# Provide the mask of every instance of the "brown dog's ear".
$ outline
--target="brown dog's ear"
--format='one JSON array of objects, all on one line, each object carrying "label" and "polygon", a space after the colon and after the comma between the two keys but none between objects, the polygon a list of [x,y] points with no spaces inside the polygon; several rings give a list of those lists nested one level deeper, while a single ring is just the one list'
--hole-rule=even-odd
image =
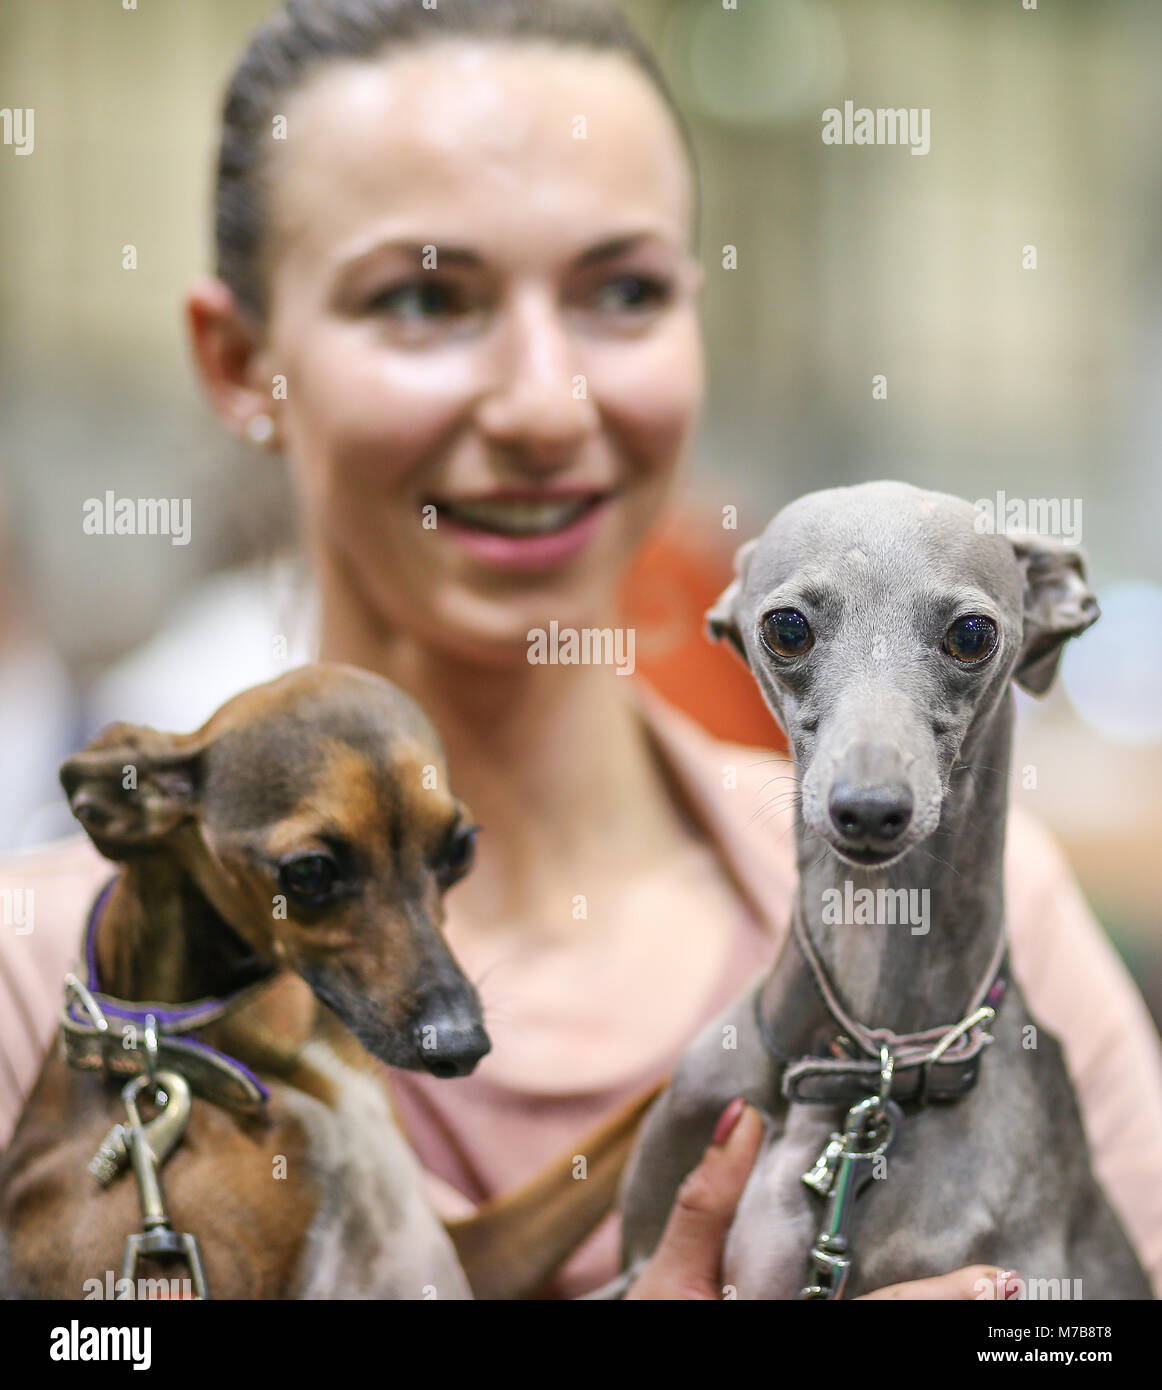
[{"label": "brown dog's ear", "polygon": [[194,813],[203,747],[186,736],[166,734],[146,727],[114,723],[61,766],[59,775],[73,812],[102,854],[115,860],[155,847]]},{"label": "brown dog's ear", "polygon": [[1098,619],[1100,611],[1096,598],[1087,584],[1084,559],[1078,550],[1046,537],[1034,535],[1010,534],[1010,539],[1024,574],[1024,639],[1014,676],[1022,688],[1035,695],[1045,694],[1053,682],[1065,641],[1082,633]]},{"label": "brown dog's ear", "polygon": [[733,565],[735,578],[706,613],[707,632],[713,641],[728,640],[736,652],[746,662],[746,651],[735,615],[736,602],[744,589],[750,558],[758,539],[752,539],[742,544],[735,553]]}]

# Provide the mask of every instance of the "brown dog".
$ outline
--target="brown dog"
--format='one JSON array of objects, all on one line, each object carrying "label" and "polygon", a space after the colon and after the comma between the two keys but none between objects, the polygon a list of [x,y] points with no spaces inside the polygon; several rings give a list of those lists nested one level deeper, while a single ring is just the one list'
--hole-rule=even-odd
[{"label": "brown dog", "polygon": [[[0,1171],[0,1295],[81,1299],[93,1280],[116,1288],[128,1236],[144,1227],[139,1160],[159,1171],[171,1228],[196,1235],[209,1293],[217,1298],[471,1298],[452,1240],[427,1204],[417,1163],[394,1124],[375,1060],[449,1076],[466,1075],[489,1048],[477,996],[442,940],[442,893],[470,867],[475,827],[450,788],[438,736],[416,706],[387,682],[355,668],[307,667],[234,697],[196,733],[180,736],[122,724],[110,727],[61,769],[70,804],[99,850],[122,868],[93,911],[85,941],[86,977],[73,988],[62,1019],[66,1048],[48,1059]],[[592,1138],[589,1183],[570,1183],[566,1164],[456,1231],[483,1296],[512,1297],[531,1292],[605,1212],[644,1099]],[[159,1115],[134,1133],[119,1092],[127,1076],[139,1075],[143,1109],[152,1068],[160,1073]],[[163,1076],[176,1071],[195,1092],[186,1126],[174,1120],[181,1098]],[[150,1273],[190,1275],[172,1256],[152,1258]],[[501,1235],[519,1252],[508,1260],[495,1249]]]}]

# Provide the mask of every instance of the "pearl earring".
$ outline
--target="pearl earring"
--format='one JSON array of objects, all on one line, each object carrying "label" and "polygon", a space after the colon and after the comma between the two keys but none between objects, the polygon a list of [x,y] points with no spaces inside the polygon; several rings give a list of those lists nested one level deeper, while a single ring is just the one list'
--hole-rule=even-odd
[{"label": "pearl earring", "polygon": [[251,417],[246,423],[245,432],[249,440],[256,445],[265,446],[270,442],[274,434],[274,422],[271,416],[265,413],[260,413]]}]

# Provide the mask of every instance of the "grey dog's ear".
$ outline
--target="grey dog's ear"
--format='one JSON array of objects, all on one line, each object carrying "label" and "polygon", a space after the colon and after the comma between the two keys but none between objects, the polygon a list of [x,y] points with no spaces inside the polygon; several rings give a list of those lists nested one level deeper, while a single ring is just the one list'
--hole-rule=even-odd
[{"label": "grey dog's ear", "polygon": [[1050,538],[1036,535],[1010,534],[1009,538],[1024,574],[1024,640],[1014,673],[1017,683],[1034,695],[1044,694],[1053,682],[1065,641],[1082,633],[1098,619],[1100,611],[1096,598],[1087,584],[1084,559],[1079,551]]},{"label": "grey dog's ear", "polygon": [[735,578],[706,613],[707,631],[713,641],[727,639],[736,652],[746,661],[746,651],[735,615],[736,604],[745,584],[750,557],[757,543],[757,538],[743,543],[734,554],[734,568]]}]

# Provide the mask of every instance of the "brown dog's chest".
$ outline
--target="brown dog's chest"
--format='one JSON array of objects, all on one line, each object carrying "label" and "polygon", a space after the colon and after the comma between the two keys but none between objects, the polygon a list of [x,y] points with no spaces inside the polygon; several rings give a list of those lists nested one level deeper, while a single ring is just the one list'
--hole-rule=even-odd
[{"label": "brown dog's chest", "polygon": [[[279,1082],[271,1085],[271,1098],[263,1117],[243,1120],[195,1097],[186,1135],[162,1169],[162,1183],[172,1227],[197,1236],[212,1298],[383,1297],[468,1297],[447,1237],[424,1200],[418,1169],[390,1117],[385,1098],[370,1076],[354,1078],[322,1048],[312,1063],[330,1069],[331,1105]],[[128,1171],[102,1189],[86,1167],[111,1125],[125,1116],[115,1087],[70,1070],[55,1054],[46,1064],[5,1161],[0,1183],[0,1234],[5,1246],[0,1266],[4,1292],[23,1296],[77,1299],[106,1297],[119,1276],[126,1237],[142,1228],[136,1181]],[[177,1264],[142,1271],[152,1277],[183,1277],[187,1272]]]},{"label": "brown dog's chest", "polygon": [[[107,1086],[91,1075],[75,1073],[55,1054],[46,1064],[9,1151],[0,1185],[0,1222],[8,1248],[7,1278],[16,1292],[59,1298],[105,1297],[109,1277],[118,1278],[127,1235],[141,1230],[142,1217],[133,1173],[125,1171],[105,1189],[87,1172],[88,1164],[113,1124],[125,1118],[116,1086]],[[299,1119],[275,1106],[261,1119],[241,1120],[195,1097],[185,1136],[160,1173],[173,1229],[197,1235],[212,1297],[287,1297],[297,1249],[301,1247],[318,1199],[308,1160],[308,1138]],[[149,1275],[183,1277],[187,1271],[175,1264],[167,1271],[150,1268]]]}]

